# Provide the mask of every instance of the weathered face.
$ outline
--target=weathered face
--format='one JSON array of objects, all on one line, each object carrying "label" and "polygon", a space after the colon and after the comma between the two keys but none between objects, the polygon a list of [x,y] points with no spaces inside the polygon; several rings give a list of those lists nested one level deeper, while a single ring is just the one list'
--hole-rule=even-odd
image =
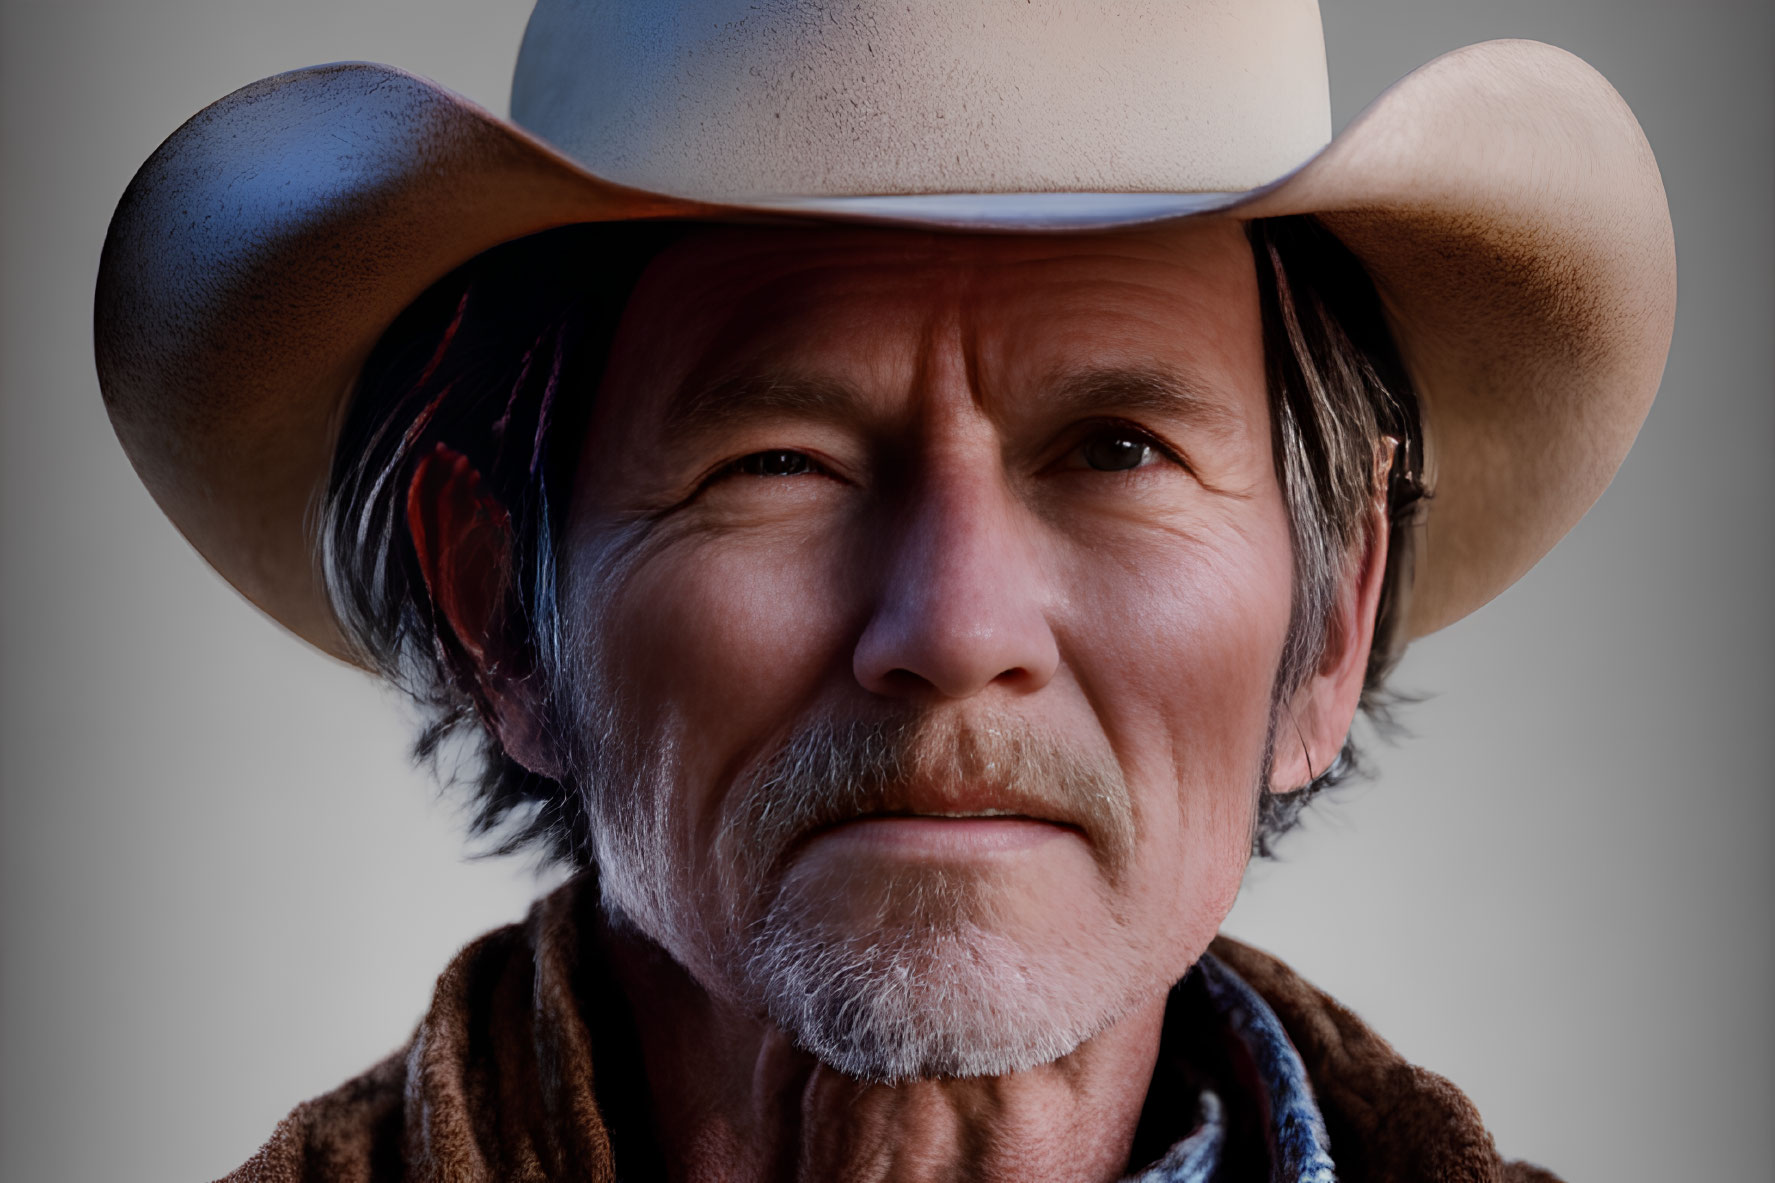
[{"label": "weathered face", "polygon": [[716,995],[768,1013],[822,1057],[862,1076],[1003,1071],[1054,1058],[1173,983],[1205,948],[1232,904],[1247,857],[1290,607],[1291,537],[1272,457],[1256,281],[1240,227],[1211,224],[1161,235],[969,238],[881,231],[705,230],[674,246],[649,268],[625,313],[583,453],[564,560],[582,736],[606,895]]}]

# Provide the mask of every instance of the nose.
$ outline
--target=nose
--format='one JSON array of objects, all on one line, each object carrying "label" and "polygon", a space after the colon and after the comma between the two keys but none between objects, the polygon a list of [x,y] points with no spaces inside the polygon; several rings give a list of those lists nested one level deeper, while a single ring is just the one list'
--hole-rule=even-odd
[{"label": "nose", "polygon": [[1034,524],[1027,521],[995,472],[937,472],[921,482],[888,530],[879,560],[873,610],[854,650],[853,667],[858,683],[871,692],[894,697],[962,699],[996,686],[1020,695],[1039,689],[1052,679],[1058,664],[1058,646],[1047,615],[1049,581],[1043,569]]}]

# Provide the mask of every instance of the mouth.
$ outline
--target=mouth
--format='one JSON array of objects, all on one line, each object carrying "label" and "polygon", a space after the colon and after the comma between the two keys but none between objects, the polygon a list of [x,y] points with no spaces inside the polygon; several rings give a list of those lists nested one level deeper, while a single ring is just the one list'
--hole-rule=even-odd
[{"label": "mouth", "polygon": [[817,846],[844,853],[943,861],[979,859],[1025,851],[1070,836],[1083,840],[1085,835],[1079,826],[1010,809],[988,808],[923,811],[886,811],[861,814],[811,831],[799,844],[804,850]]}]

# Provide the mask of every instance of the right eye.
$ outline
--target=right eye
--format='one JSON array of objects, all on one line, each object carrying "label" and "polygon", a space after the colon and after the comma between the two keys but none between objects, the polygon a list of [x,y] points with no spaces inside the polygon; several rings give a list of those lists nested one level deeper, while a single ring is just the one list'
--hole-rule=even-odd
[{"label": "right eye", "polygon": [[770,450],[749,454],[732,462],[728,471],[736,474],[765,477],[784,477],[813,474],[821,471],[816,463],[804,453],[790,450]]}]

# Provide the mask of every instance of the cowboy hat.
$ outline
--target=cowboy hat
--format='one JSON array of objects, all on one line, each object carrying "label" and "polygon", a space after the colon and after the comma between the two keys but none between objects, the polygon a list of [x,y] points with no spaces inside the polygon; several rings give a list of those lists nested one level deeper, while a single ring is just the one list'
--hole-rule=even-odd
[{"label": "cowboy hat", "polygon": [[1494,41],[1447,53],[1390,87],[1334,139],[1316,0],[1132,0],[1108,7],[1091,0],[860,0],[841,6],[739,0],[539,0],[517,61],[510,122],[426,80],[386,65],[344,62],[276,75],[224,97],[179,128],[139,170],[112,217],[94,307],[100,385],[120,440],[154,498],[201,554],[258,607],[325,652],[348,654],[320,578],[314,515],[355,375],[385,329],[432,283],[490,247],[563,224],[666,218],[880,223],[992,232],[1071,233],[1191,219],[1313,215],[1369,269],[1423,404],[1432,499],[1422,521],[1406,633],[1420,637],[1476,609],[1529,569],[1600,495],[1631,445],[1659,383],[1674,318],[1674,249],[1662,181],[1636,120],[1610,84],[1577,58],[1539,42]]}]

